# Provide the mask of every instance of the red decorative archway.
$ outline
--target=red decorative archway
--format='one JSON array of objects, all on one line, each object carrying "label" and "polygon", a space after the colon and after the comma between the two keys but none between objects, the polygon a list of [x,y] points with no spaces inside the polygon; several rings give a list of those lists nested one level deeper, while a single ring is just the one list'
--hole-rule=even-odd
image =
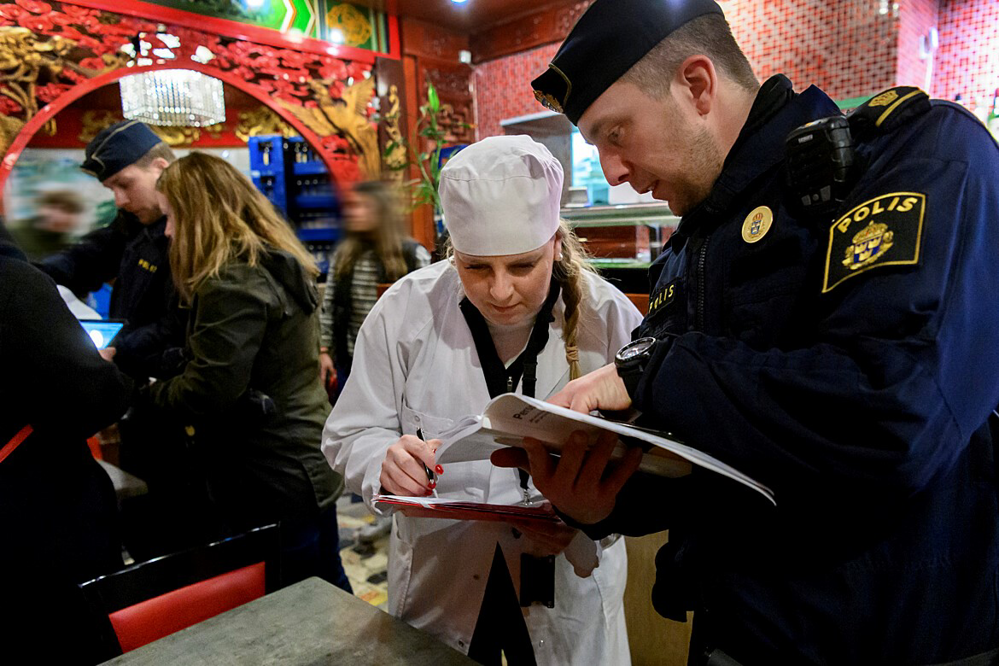
[{"label": "red decorative archway", "polygon": [[261,101],[303,135],[324,159],[334,180],[342,183],[378,173],[379,157],[376,131],[372,123],[374,87],[370,62],[346,61],[333,56],[276,47],[244,40],[77,5],[70,2],[45,2],[38,0],[18,0],[0,5],[0,146],[5,154],[0,164],[0,189],[30,138],[70,103],[90,92],[130,74],[159,69],[191,69],[219,78]]}]

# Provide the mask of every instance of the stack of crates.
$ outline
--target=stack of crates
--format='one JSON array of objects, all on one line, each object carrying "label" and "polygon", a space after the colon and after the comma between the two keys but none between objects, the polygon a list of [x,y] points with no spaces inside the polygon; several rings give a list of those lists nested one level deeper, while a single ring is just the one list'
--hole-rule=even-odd
[{"label": "stack of crates", "polygon": [[340,235],[340,205],[325,164],[302,138],[273,135],[252,137],[248,141],[250,156],[251,177],[255,185],[285,217],[296,231],[299,238],[316,260],[323,274],[327,272],[331,253]]}]

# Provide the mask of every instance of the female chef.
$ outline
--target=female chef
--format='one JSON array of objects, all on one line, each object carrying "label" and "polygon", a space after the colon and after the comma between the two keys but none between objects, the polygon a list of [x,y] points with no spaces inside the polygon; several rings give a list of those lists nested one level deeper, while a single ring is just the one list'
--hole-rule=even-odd
[{"label": "female chef", "polygon": [[[372,499],[377,492],[414,496],[429,495],[431,485],[424,466],[434,469],[435,438],[464,417],[480,413],[491,397],[510,391],[545,399],[573,378],[606,365],[640,322],[640,314],[624,295],[587,268],[579,242],[558,217],[564,169],[545,147],[525,136],[492,137],[463,149],[442,168],[440,194],[453,252],[449,258],[403,277],[382,296],[362,326],[355,346],[354,371],[326,425],[322,447],[328,460],[377,515]],[[397,512],[390,540],[388,591],[390,612],[485,664],[499,664],[502,649],[509,664],[628,664],[629,655],[622,605],[626,576],[626,555],[623,540],[592,541],[565,526],[537,530],[500,522],[460,521],[407,517]],[[481,461],[449,464],[436,481],[440,497],[505,504],[518,503],[524,492],[537,493],[525,475]]]}]

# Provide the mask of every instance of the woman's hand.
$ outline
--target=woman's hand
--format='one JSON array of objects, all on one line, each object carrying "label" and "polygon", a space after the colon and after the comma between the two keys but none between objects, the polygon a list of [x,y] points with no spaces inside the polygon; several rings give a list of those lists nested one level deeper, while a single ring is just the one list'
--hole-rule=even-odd
[{"label": "woman's hand", "polygon": [[324,387],[330,386],[332,382],[336,381],[337,375],[332,357],[326,352],[321,352],[319,355],[320,373]]},{"label": "woman's hand", "polygon": [[[433,488],[427,474],[426,469],[435,469],[436,465],[434,457],[435,451],[441,444],[441,440],[435,439],[424,441],[413,435],[404,435],[389,447],[382,465],[380,480],[382,487],[390,494],[405,496],[425,496],[431,493]],[[437,474],[441,473],[441,468],[437,465]]]}]

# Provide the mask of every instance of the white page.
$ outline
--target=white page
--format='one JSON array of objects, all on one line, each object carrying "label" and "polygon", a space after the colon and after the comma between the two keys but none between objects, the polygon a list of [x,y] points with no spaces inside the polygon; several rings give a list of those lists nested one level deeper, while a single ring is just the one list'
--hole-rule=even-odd
[{"label": "white page", "polygon": [[[591,437],[604,430],[651,444],[704,468],[723,475],[758,491],[774,503],[773,491],[730,466],[705,453],[692,448],[668,437],[631,426],[576,412],[533,398],[511,393],[498,396],[488,403],[481,421],[463,421],[462,426],[440,436],[442,444],[437,453],[437,461],[442,464],[446,463],[488,459],[492,451],[509,446],[520,446],[522,437],[532,437],[541,441],[556,452],[560,449],[572,431],[583,431]],[[683,469],[647,453],[644,457],[645,470],[669,476],[680,476]],[[650,469],[651,465],[667,466],[664,470]],[[615,455],[621,455],[624,449],[620,449]]]}]

